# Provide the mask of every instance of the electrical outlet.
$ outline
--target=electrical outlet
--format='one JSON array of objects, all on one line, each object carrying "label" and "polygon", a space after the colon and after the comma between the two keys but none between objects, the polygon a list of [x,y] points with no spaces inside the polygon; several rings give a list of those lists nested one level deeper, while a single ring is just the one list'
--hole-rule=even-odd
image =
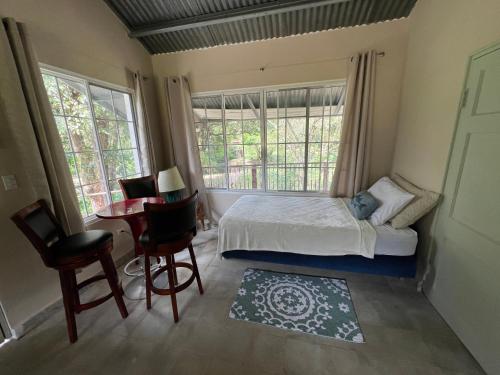
[{"label": "electrical outlet", "polygon": [[17,181],[15,175],[4,175],[3,177],[2,175],[2,180],[4,187],[5,190],[7,191],[12,190],[16,190],[18,187]]}]

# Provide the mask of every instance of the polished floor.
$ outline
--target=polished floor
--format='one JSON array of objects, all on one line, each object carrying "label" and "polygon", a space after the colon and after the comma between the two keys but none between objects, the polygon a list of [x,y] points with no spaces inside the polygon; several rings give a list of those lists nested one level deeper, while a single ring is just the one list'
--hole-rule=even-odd
[{"label": "polished floor", "polygon": [[[196,253],[206,294],[199,296],[195,283],[179,295],[180,322],[174,325],[169,297],[154,296],[152,309],[148,312],[143,301],[126,301],[130,316],[125,320],[121,319],[116,305],[111,301],[77,316],[79,339],[73,346],[68,343],[63,310],[58,311],[47,321],[18,341],[12,341],[0,348],[0,374],[177,374],[385,374],[423,374],[427,375],[450,374],[484,374],[476,362],[422,294],[417,293],[413,282],[390,278],[237,260],[220,260],[215,253],[216,242],[214,230],[200,233],[197,239]],[[366,344],[356,344],[229,319],[228,311],[240,284],[243,272],[248,267],[258,267],[266,269],[346,278],[366,341]],[[100,294],[106,285],[100,284],[85,291],[82,301]]]}]

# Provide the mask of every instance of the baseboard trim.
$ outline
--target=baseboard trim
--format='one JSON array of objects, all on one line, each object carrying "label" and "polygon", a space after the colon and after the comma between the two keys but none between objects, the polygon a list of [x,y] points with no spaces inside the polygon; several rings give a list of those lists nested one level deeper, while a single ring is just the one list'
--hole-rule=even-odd
[{"label": "baseboard trim", "polygon": [[[37,327],[47,320],[52,316],[57,313],[63,309],[62,296],[59,299],[43,308],[37,313],[22,323],[10,329],[12,333],[12,338],[19,339],[25,335],[29,332]],[[135,255],[133,249],[131,249],[116,260],[115,259],[115,264],[117,268],[122,266],[132,259]],[[99,274],[100,272],[95,273]]]}]

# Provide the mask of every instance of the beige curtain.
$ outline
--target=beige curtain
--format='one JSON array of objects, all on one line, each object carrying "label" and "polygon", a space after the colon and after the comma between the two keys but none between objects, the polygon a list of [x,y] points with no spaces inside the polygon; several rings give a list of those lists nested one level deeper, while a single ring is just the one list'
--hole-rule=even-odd
[{"label": "beige curtain", "polygon": [[166,80],[166,93],[169,116],[170,128],[174,158],[174,163],[178,168],[188,189],[192,194],[195,190],[199,190],[199,199],[203,204],[206,217],[212,222],[211,211],[204,184],[199,151],[196,139],[190,88],[187,78],[183,77],[168,77]]},{"label": "beige curtain", "polygon": [[339,152],[330,193],[334,197],[351,197],[360,191],[367,188],[369,172],[372,131],[372,119],[375,81],[376,51],[369,51],[352,57],[349,61],[346,99]]},{"label": "beige curtain", "polygon": [[10,135],[21,156],[20,162],[25,169],[35,196],[46,199],[52,206],[57,217],[67,233],[74,233],[84,230],[83,222],[81,217],[74,187],[62,145],[44,86],[36,55],[32,46],[29,34],[24,25],[10,18],[2,19],[3,25],[0,38],[1,84],[0,107],[4,113],[6,130]]},{"label": "beige curtain", "polygon": [[134,100],[135,101],[138,127],[138,136],[140,151],[140,156],[144,172],[145,175],[156,174],[158,170],[156,163],[154,146],[151,135],[151,125],[147,109],[144,87],[144,79],[140,72],[133,73],[133,78]]}]

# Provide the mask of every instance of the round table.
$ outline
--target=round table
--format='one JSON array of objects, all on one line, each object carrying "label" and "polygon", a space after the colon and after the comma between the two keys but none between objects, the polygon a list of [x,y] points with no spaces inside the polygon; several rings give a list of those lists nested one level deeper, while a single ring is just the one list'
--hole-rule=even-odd
[{"label": "round table", "polygon": [[[134,259],[125,266],[124,271],[127,276],[136,278],[129,282],[125,288],[125,296],[130,299],[145,299],[145,289],[144,264],[143,258],[144,250],[139,241],[139,237],[147,227],[144,209],[144,203],[165,203],[164,199],[159,197],[150,197],[146,198],[129,199],[113,203],[98,211],[95,215],[99,218],[108,220],[111,219],[120,219],[124,220],[129,224],[134,242],[134,247],[135,255]],[[135,265],[138,270],[133,272],[128,269]],[[151,267],[157,268],[159,266],[155,264]]]}]

